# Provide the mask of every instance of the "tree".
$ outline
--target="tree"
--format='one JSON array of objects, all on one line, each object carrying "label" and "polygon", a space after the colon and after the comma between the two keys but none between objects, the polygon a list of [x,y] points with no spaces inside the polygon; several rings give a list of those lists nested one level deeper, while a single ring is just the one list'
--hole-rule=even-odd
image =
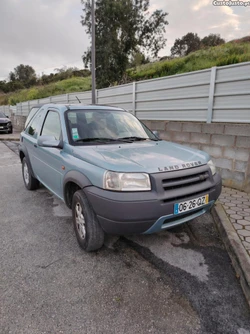
[{"label": "tree", "polygon": [[221,35],[219,34],[208,34],[210,35],[206,36],[202,39],[201,38],[201,43],[203,47],[208,47],[217,46],[225,43],[225,40],[219,36]]},{"label": "tree", "polygon": [[14,72],[10,72],[9,74],[9,78],[11,82],[13,82],[17,81],[21,83],[26,87],[29,87],[35,84],[37,79],[36,80],[36,75],[35,70],[30,66],[21,64],[14,68]]},{"label": "tree", "polygon": [[[125,73],[130,58],[134,52],[149,53],[156,56],[166,43],[166,39],[164,38],[165,28],[168,23],[166,19],[167,14],[161,10],[156,10],[150,16],[149,11],[149,0],[96,0],[96,53],[97,85],[98,88],[109,86],[115,82],[119,82]],[[91,37],[91,31],[92,27],[91,18],[91,0],[81,0],[83,7],[83,13],[81,23],[86,29],[87,34]],[[91,50],[90,48],[84,53],[83,60],[86,67],[91,63]]]},{"label": "tree", "polygon": [[131,58],[128,65],[129,68],[134,67],[141,66],[139,65],[145,64],[150,62],[149,57],[146,57],[145,54],[144,54],[138,50],[132,53]]},{"label": "tree", "polygon": [[10,72],[9,75],[9,80],[12,82],[16,81],[15,73],[14,72]]},{"label": "tree", "polygon": [[6,85],[6,81],[4,80],[2,81],[0,81],[0,94],[2,92],[7,93],[8,91]]},{"label": "tree", "polygon": [[180,39],[176,39],[174,45],[171,49],[171,55],[174,56],[181,56],[179,57],[185,56],[192,52],[199,50],[201,46],[201,42],[200,37],[196,34],[198,33],[192,33],[190,32],[185,35]]},{"label": "tree", "polygon": [[185,44],[183,38],[182,39],[178,38],[179,39],[176,39],[174,44],[170,51],[171,51],[171,55],[173,56],[177,56],[182,57],[186,55],[186,49],[187,49]]}]

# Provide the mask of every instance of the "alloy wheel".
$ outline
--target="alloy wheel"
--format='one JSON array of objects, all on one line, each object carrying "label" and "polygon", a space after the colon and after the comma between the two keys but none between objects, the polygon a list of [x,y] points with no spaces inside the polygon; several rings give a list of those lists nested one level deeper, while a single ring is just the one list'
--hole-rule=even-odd
[{"label": "alloy wheel", "polygon": [[28,167],[26,163],[24,163],[23,169],[23,173],[25,184],[28,185],[29,183],[29,172]]},{"label": "alloy wheel", "polygon": [[81,239],[85,239],[86,234],[86,230],[85,219],[83,213],[82,207],[80,203],[78,202],[75,207],[75,217],[77,230],[79,235]]}]

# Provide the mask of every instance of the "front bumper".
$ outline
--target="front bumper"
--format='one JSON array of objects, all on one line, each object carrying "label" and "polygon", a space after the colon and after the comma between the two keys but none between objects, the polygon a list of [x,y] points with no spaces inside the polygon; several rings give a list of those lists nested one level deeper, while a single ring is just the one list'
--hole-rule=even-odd
[{"label": "front bumper", "polygon": [[[220,195],[222,186],[221,177],[216,173],[213,178],[213,182],[209,188],[195,193],[195,195],[188,195],[179,200],[174,199],[166,202],[162,197],[160,193],[154,190],[147,192],[136,192],[126,193],[109,191],[92,186],[85,188],[84,191],[96,214],[100,224],[105,232],[109,234],[114,234],[123,235],[130,234],[153,233],[176,226],[199,216],[203,214],[209,210]],[[209,203],[206,205],[187,212],[183,214],[174,215],[174,204],[185,200],[189,200],[209,193]]]},{"label": "front bumper", "polygon": [[11,125],[7,125],[7,122],[6,124],[4,123],[0,123],[0,134],[2,132],[6,132],[4,133],[11,131],[12,131],[12,123]]}]

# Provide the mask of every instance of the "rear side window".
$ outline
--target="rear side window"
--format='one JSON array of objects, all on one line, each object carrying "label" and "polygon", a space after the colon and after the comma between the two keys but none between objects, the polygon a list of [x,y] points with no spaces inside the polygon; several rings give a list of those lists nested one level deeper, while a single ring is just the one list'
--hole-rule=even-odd
[{"label": "rear side window", "polygon": [[57,140],[60,140],[61,136],[61,127],[60,118],[58,113],[54,111],[49,111],[46,117],[43,127],[41,135],[52,136]]},{"label": "rear side window", "polygon": [[42,117],[41,113],[37,115],[35,115],[35,116],[28,125],[25,131],[27,134],[35,138],[37,138],[39,131],[41,127],[42,120],[41,115]]},{"label": "rear side window", "polygon": [[40,108],[36,107],[35,107],[33,108],[32,108],[27,118],[25,124],[25,128],[24,126],[25,130],[27,126],[38,111]]}]

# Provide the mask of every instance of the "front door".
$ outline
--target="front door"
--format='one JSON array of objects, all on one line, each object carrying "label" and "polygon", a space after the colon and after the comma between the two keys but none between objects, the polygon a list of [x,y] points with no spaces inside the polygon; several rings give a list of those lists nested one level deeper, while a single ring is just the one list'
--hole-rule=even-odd
[{"label": "front door", "polygon": [[[64,171],[62,165],[63,165],[62,150],[58,148],[41,147],[37,145],[34,155],[35,160],[34,165],[40,180],[44,185],[58,196],[62,198],[63,197],[62,188],[62,182]],[[57,111],[49,110],[47,114],[41,131],[41,135],[53,136],[57,141],[62,139],[61,125],[60,116]]]}]

